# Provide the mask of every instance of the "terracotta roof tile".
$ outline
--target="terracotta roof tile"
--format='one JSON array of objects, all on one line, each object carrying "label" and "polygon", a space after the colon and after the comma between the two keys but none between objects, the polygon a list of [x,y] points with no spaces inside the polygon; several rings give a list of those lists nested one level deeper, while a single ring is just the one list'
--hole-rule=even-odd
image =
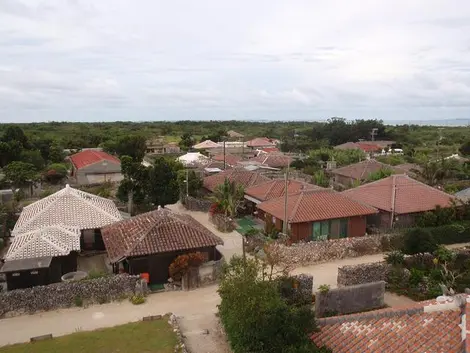
[{"label": "terracotta roof tile", "polygon": [[262,137],[264,138],[255,138],[247,142],[247,146],[250,147],[266,147],[275,146],[275,144],[271,139]]},{"label": "terracotta roof tile", "polygon": [[331,171],[332,174],[335,174],[348,177],[357,180],[365,180],[372,173],[378,172],[380,170],[385,168],[390,169],[396,174],[401,174],[405,173],[405,170],[382,163],[374,159],[365,160],[364,161],[346,166],[332,170]]},{"label": "terracotta roof tile", "polygon": [[395,184],[395,213],[400,214],[405,214],[433,210],[438,205],[442,207],[448,207],[455,198],[452,196],[425,184],[411,178],[405,175],[394,175],[389,177],[351,189],[342,192],[342,194],[354,200],[359,201],[385,211],[391,212],[392,208],[393,189]]},{"label": "terracotta roof tile", "polygon": [[254,158],[250,159],[250,161],[254,161],[273,168],[283,168],[288,166],[292,161],[292,157],[285,155],[281,153],[261,153],[261,154]]},{"label": "terracotta roof tile", "polygon": [[460,326],[461,322],[461,312],[459,308],[451,310],[424,312],[423,308],[409,310],[405,309],[378,311],[341,317],[335,317],[317,320],[320,330],[311,336],[313,341],[320,346],[326,345],[335,353],[393,352],[398,353],[423,353],[427,352],[442,353],[463,353],[462,331]]},{"label": "terracotta roof tile", "polygon": [[[276,179],[260,184],[250,187],[245,190],[245,194],[256,199],[260,201],[265,201],[280,197],[284,195],[285,191],[285,179]],[[288,180],[288,185],[287,189],[289,194],[294,194],[298,193],[303,190],[316,189],[325,190],[322,187],[304,182],[295,180]]]},{"label": "terracotta roof tile", "polygon": [[218,245],[222,245],[223,241],[189,215],[176,212],[166,209],[159,209],[146,213],[142,214],[106,227],[101,230],[104,243],[109,257],[112,262],[115,262],[122,258],[130,256],[138,256],[183,250],[187,250]]},{"label": "terracotta roof tile", "polygon": [[245,189],[251,186],[259,184],[270,180],[270,179],[256,172],[250,171],[243,168],[232,168],[234,169],[227,170],[214,175],[209,176],[204,178],[203,183],[204,187],[210,191],[214,191],[218,185],[223,184],[226,178],[231,181],[235,181],[237,183],[242,185]]},{"label": "terracotta roof tile", "polygon": [[[293,223],[310,222],[322,220],[342,218],[374,214],[378,211],[374,208],[355,201],[344,196],[332,190],[325,189],[323,190],[308,190],[289,196],[287,204],[289,222]],[[258,208],[274,216],[279,219],[284,220],[284,196],[278,198],[263,202],[257,205]]]},{"label": "terracotta roof tile", "polygon": [[[235,166],[241,159],[240,157],[230,154],[225,153],[225,163],[231,166]],[[222,154],[218,154],[214,156],[213,155],[212,160],[216,161],[220,161],[223,162],[224,160],[224,155]]]},{"label": "terracotta roof tile", "polygon": [[95,163],[103,161],[109,161],[113,163],[120,164],[120,160],[116,157],[102,151],[90,150],[85,150],[72,155],[69,158],[73,165],[78,169],[82,168]]}]

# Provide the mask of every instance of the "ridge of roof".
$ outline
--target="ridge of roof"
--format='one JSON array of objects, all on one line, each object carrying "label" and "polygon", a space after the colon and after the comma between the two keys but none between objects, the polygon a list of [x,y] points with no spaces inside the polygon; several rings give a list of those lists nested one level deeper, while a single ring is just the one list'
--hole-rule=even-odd
[{"label": "ridge of roof", "polygon": [[[305,193],[301,192],[298,197],[297,201],[293,208],[289,218],[289,213],[287,213],[287,219],[285,220],[288,224],[289,223],[289,219],[294,219],[296,214],[297,214],[298,209],[304,195],[304,194]],[[287,208],[287,205],[286,206]]]}]

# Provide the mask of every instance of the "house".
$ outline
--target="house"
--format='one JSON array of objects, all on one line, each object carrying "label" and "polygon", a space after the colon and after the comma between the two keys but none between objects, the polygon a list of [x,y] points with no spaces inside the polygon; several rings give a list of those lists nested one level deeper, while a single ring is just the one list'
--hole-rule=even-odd
[{"label": "house", "polygon": [[[286,185],[286,179],[274,179],[245,189],[245,198],[248,204],[248,208],[259,217],[258,218],[264,219],[264,213],[256,208],[256,206],[262,202],[281,197],[285,195]],[[315,185],[300,181],[289,179],[287,182],[287,195],[296,194],[304,190],[320,189],[324,191],[324,188]]]},{"label": "house", "polygon": [[202,142],[193,146],[194,149],[206,149],[217,148],[221,146],[215,142],[214,142],[210,140],[206,140]]},{"label": "house", "polygon": [[378,209],[379,213],[376,217],[372,217],[368,220],[370,224],[380,228],[390,228],[394,226],[413,226],[416,216],[424,212],[434,210],[436,206],[445,207],[450,207],[456,198],[453,196],[413,179],[406,175],[393,175],[386,178],[351,189],[342,192],[343,195],[348,197],[353,200],[369,205]]},{"label": "house", "polygon": [[172,211],[168,209],[160,208],[107,226],[102,229],[104,243],[110,260],[116,273],[123,269],[132,274],[148,273],[150,277],[150,284],[157,284],[166,283],[169,277],[168,267],[178,255],[194,252],[202,252],[205,256],[207,261],[220,260],[220,255],[216,249],[216,245],[223,245],[223,241],[189,215]]},{"label": "house", "polygon": [[330,170],[329,172],[332,177],[332,185],[339,189],[342,189],[352,187],[357,183],[362,183],[366,181],[370,175],[384,169],[391,170],[393,174],[402,174],[406,172],[398,168],[378,161],[374,159],[368,159],[357,163]]},{"label": "house", "polygon": [[379,140],[373,141],[361,140],[357,142],[348,142],[335,146],[334,145],[334,149],[359,149],[365,152],[375,152],[379,151],[383,149],[388,149],[397,142],[391,141]]},{"label": "house", "polygon": [[228,132],[227,130],[227,135],[229,138],[236,139],[243,139],[244,137],[244,135],[233,130],[229,130]]},{"label": "house", "polygon": [[259,164],[267,166],[273,168],[287,168],[293,160],[292,157],[286,155],[281,153],[261,153],[256,157],[252,158],[248,161],[253,162],[257,162],[254,164]]},{"label": "house", "polygon": [[[72,188],[67,185],[63,189],[51,195],[24,207],[18,220],[12,232],[12,241],[5,257],[5,265],[11,261],[51,257],[51,262],[47,268],[54,268],[53,273],[48,276],[48,281],[60,281],[60,276],[66,273],[76,271],[77,267],[77,253],[84,250],[105,250],[100,230],[101,227],[121,220],[122,216],[112,200],[107,199]],[[19,282],[24,288],[33,285],[37,281],[24,280],[23,277],[11,285],[17,287]],[[12,277],[22,277],[20,273]],[[24,262],[16,264],[24,266]],[[16,266],[8,265],[12,268]]]},{"label": "house", "polygon": [[199,152],[189,152],[179,157],[178,156],[177,161],[181,162],[185,167],[190,168],[195,168],[205,166],[210,163],[210,158],[204,155]]},{"label": "house", "polygon": [[465,189],[455,193],[454,196],[464,202],[469,202],[470,200],[470,188],[466,188],[468,189]]},{"label": "house", "polygon": [[339,238],[363,236],[366,232],[366,216],[373,215],[378,211],[374,208],[363,204],[350,199],[335,191],[326,189],[322,190],[317,190],[304,190],[296,194],[288,195],[287,200],[287,213],[286,210],[285,197],[279,197],[258,204],[257,208],[265,214],[265,219],[269,220],[280,232],[283,228],[283,223],[287,216],[287,227],[291,233],[291,241],[296,242],[301,241],[322,240]]},{"label": "house", "polygon": [[227,165],[231,167],[232,167],[236,166],[239,161],[241,161],[241,157],[237,156],[227,153],[224,156],[223,152],[222,154],[219,154],[212,156],[212,160],[215,161],[222,162],[222,166],[223,165],[224,160],[227,167]]},{"label": "house", "polygon": [[318,332],[313,333],[311,338],[317,346],[326,346],[331,349],[333,353],[356,353],[375,352],[418,353],[424,352],[461,353],[470,351],[470,338],[468,334],[470,330],[467,314],[470,314],[470,297],[464,293],[450,297],[438,297],[438,300],[419,302],[410,307],[390,308],[355,314],[317,319]]},{"label": "house", "polygon": [[179,145],[175,142],[165,143],[165,140],[163,136],[147,141],[146,142],[146,153],[149,154],[176,154],[181,152]]},{"label": "house", "polygon": [[218,185],[223,184],[226,178],[227,179],[241,185],[246,189],[251,186],[259,184],[271,180],[268,178],[258,173],[253,171],[249,171],[243,168],[238,167],[231,169],[203,178],[203,184],[204,188],[211,192],[215,191]]},{"label": "house", "polygon": [[263,137],[264,138],[255,138],[251,140],[246,143],[247,147],[251,148],[252,149],[258,149],[263,148],[276,147],[276,142],[275,142],[271,139]]},{"label": "house", "polygon": [[85,150],[72,155],[69,157],[72,167],[71,177],[74,178],[79,185],[88,185],[104,183],[108,181],[115,182],[120,182],[123,178],[121,171],[121,163],[118,158],[102,151],[90,150]]}]

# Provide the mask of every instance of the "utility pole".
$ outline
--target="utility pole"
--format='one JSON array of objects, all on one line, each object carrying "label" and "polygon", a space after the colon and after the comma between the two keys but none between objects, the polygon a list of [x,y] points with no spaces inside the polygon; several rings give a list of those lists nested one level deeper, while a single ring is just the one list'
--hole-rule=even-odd
[{"label": "utility pole", "polygon": [[287,169],[285,175],[285,180],[284,199],[284,216],[283,229],[283,233],[287,235],[288,225],[288,209],[287,211],[288,203],[288,185],[289,173],[290,163],[288,163]]},{"label": "utility pole", "polygon": [[223,138],[223,169],[226,170],[226,140],[227,139]]},{"label": "utility pole", "polygon": [[376,136],[378,132],[378,128],[372,128],[371,135],[371,140],[374,141],[375,141],[375,136]]},{"label": "utility pole", "polygon": [[190,196],[189,195],[189,169],[186,169],[186,197]]},{"label": "utility pole", "polygon": [[394,224],[395,213],[396,195],[397,188],[396,183],[396,176],[393,176],[392,179],[392,201],[390,225],[390,228],[393,228]]}]

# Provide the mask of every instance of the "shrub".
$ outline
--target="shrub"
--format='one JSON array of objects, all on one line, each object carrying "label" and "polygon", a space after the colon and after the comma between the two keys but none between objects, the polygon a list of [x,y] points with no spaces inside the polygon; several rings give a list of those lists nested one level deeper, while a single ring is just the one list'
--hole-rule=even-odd
[{"label": "shrub", "polygon": [[447,244],[464,243],[470,241],[470,222],[459,222],[451,224],[432,228],[429,228],[429,230],[438,244]]},{"label": "shrub", "polygon": [[401,265],[404,263],[404,254],[400,251],[395,250],[385,255],[385,261],[389,264],[396,266]]},{"label": "shrub", "polygon": [[92,269],[88,274],[86,278],[87,279],[93,279],[105,277],[109,276],[109,272],[108,274],[107,272],[94,269]]},{"label": "shrub", "polygon": [[322,293],[328,293],[330,289],[330,285],[324,284],[323,284],[318,287],[318,291]]},{"label": "shrub", "polygon": [[233,352],[238,353],[285,353],[329,352],[327,349],[319,351],[308,336],[316,329],[314,314],[309,306],[291,306],[281,297],[278,281],[269,281],[263,280],[262,272],[263,268],[261,263],[255,259],[244,259],[235,256],[223,270],[219,291],[221,302],[219,306],[219,316],[224,327]]},{"label": "shrub", "polygon": [[77,296],[74,298],[74,302],[75,306],[80,307],[84,306],[83,305],[83,300],[80,296]]},{"label": "shrub", "polygon": [[415,286],[416,286],[421,283],[424,277],[424,271],[414,268],[412,268],[410,272],[410,276],[409,281],[410,285]]},{"label": "shrub", "polygon": [[169,273],[171,278],[175,281],[181,281],[182,277],[186,274],[190,267],[197,267],[201,265],[206,259],[204,254],[199,252],[194,252],[196,253],[184,254],[176,257],[174,261],[170,264],[169,269]]},{"label": "shrub", "polygon": [[135,305],[139,305],[144,303],[146,302],[146,298],[142,295],[140,294],[136,294],[130,297],[130,302]]},{"label": "shrub", "polygon": [[404,239],[404,243],[403,252],[410,255],[421,253],[432,253],[437,250],[437,243],[432,235],[429,230],[419,228],[415,228],[410,230],[405,233]]}]

